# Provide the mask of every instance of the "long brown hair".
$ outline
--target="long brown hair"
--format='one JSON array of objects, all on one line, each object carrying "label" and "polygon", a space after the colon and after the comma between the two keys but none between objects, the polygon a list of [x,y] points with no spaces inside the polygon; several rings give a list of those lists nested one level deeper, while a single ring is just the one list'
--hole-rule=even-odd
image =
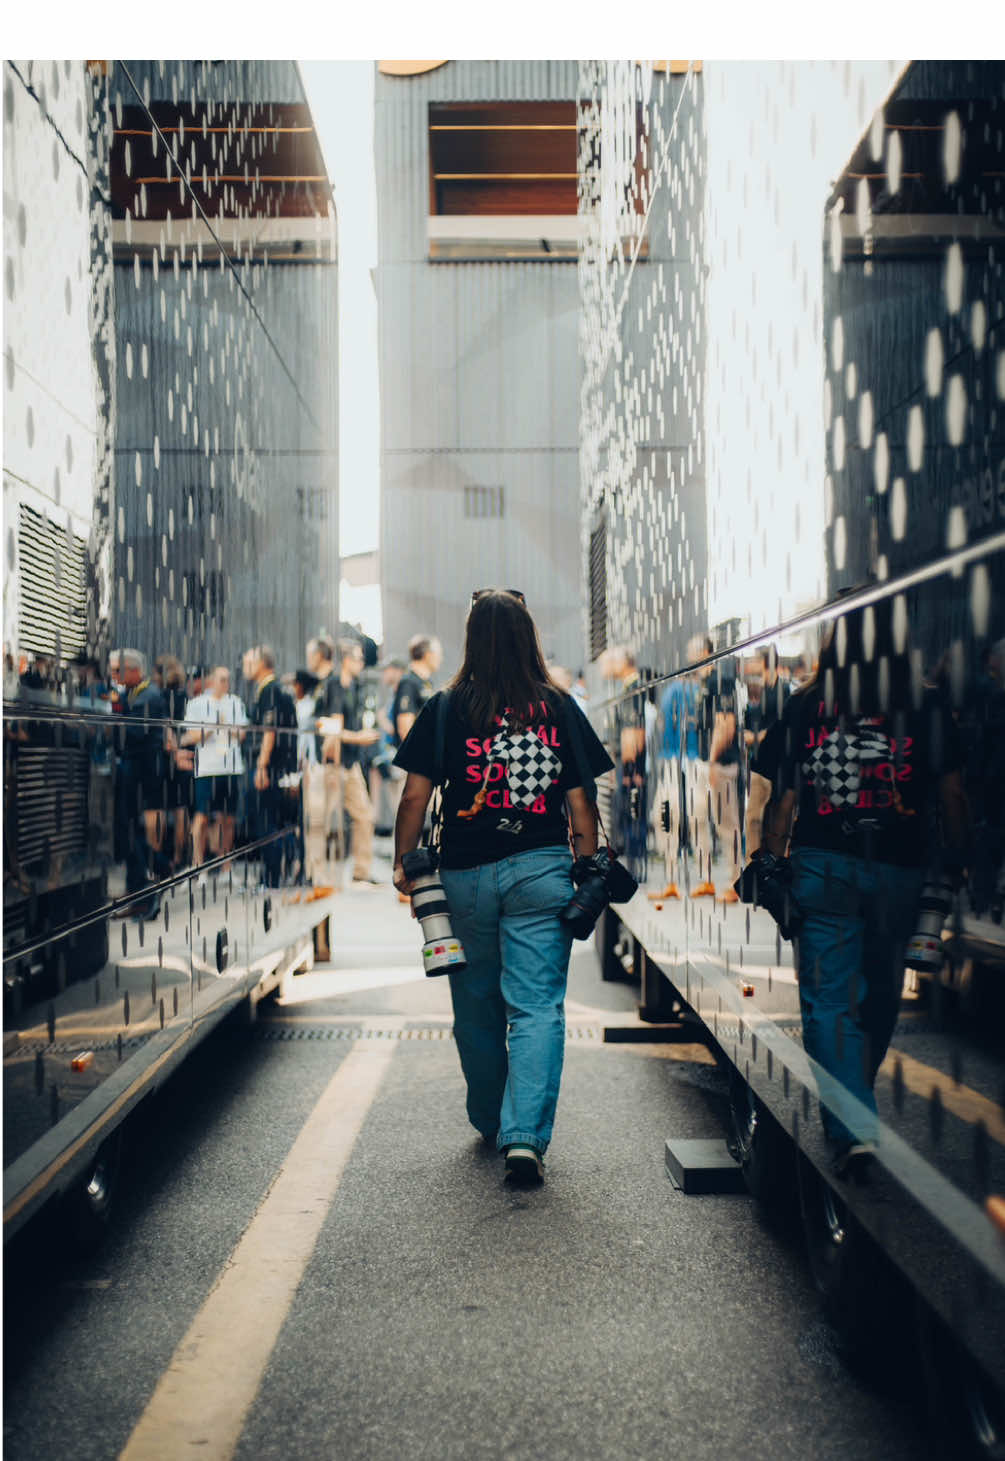
[{"label": "long brown hair", "polygon": [[496,590],[481,593],[472,606],[467,621],[463,663],[447,687],[454,693],[461,716],[483,735],[493,729],[495,718],[509,709],[511,723],[525,727],[534,717],[535,703],[544,698],[554,705],[562,693],[549,674],[534,621],[522,601],[506,591]]}]

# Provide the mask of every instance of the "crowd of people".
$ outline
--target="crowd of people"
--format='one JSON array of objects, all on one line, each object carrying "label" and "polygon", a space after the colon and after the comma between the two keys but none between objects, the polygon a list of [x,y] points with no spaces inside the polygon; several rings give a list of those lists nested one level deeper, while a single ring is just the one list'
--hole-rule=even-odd
[{"label": "crowd of people", "polygon": [[[295,884],[306,899],[328,896],[341,884],[337,866],[349,855],[354,888],[378,887],[374,872],[374,834],[390,835],[403,776],[390,762],[432,690],[443,656],[439,641],[431,635],[415,635],[403,655],[377,661],[376,646],[361,633],[347,633],[337,639],[322,633],[307,642],[303,667],[283,672],[270,645],[254,645],[242,655],[240,695],[229,665],[185,667],[175,655],[160,654],[150,663],[138,649],[113,649],[104,666],[82,655],[57,682],[52,664],[37,658],[5,678],[5,698],[57,703],[88,713],[87,729],[80,731],[90,751],[89,811],[97,849],[125,866],[125,891],[133,895],[123,913],[149,919],[159,912],[158,882],[191,868],[202,884],[208,859],[225,868],[233,851],[257,842],[262,885]],[[115,718],[107,733],[89,718],[95,713]]]},{"label": "crowd of people", "polygon": [[[168,656],[158,658],[148,679],[141,655],[123,649],[109,659],[114,694],[129,722],[119,781],[120,821],[127,821],[127,892],[186,866],[201,869],[209,854],[226,860],[237,844],[260,843],[261,881],[267,889],[294,883],[306,898],[328,897],[339,885],[338,864],[350,853],[353,887],[374,888],[374,831],[390,832],[398,783],[389,763],[431,687],[443,654],[436,639],[417,635],[409,644],[408,661],[394,656],[377,665],[366,664],[371,644],[352,634],[336,640],[322,633],[306,643],[304,667],[283,672],[270,645],[254,645],[242,657],[245,698],[232,691],[230,669],[222,664],[186,677],[179,663]],[[153,891],[138,911],[148,917],[157,912],[157,894]]]},{"label": "crowd of people", "polygon": [[[693,859],[693,875],[688,880],[690,898],[710,898],[727,903],[739,901],[733,885],[739,875],[743,852],[751,853],[760,842],[760,820],[768,797],[764,779],[753,770],[758,746],[781,713],[788,696],[814,673],[806,655],[783,660],[774,648],[743,658],[716,659],[713,639],[700,633],[687,643],[688,670],[656,685],[625,647],[612,647],[603,653],[598,667],[611,692],[605,737],[617,756],[612,813],[615,839],[640,882],[648,879],[648,858],[655,841],[666,861],[666,884],[652,893],[653,900],[680,899],[685,859]],[[721,857],[724,875],[717,886],[714,875]]]},{"label": "crowd of people", "polygon": [[[606,650],[597,668],[606,684],[590,774],[613,770],[612,838],[653,901],[681,898],[750,901],[744,880],[755,858],[762,893],[772,869],[788,864],[792,900],[778,920],[784,938],[795,933],[805,1048],[860,1102],[868,1119],[853,1130],[839,1113],[825,1112],[824,1125],[839,1165],[867,1153],[876,1121],[873,1083],[893,1031],[903,978],[903,947],[912,929],[924,880],[935,868],[967,892],[974,912],[1001,921],[1004,905],[1002,726],[1005,722],[1005,641],[987,646],[975,681],[965,684],[948,656],[920,679],[889,600],[843,614],[840,634],[828,629],[816,658],[781,659],[774,647],[741,657],[717,653],[711,636],[696,634],[687,646],[687,668],[670,678],[652,676],[623,647]],[[266,889],[299,884],[301,898],[324,898],[341,886],[340,866],[351,860],[353,887],[375,889],[375,842],[397,827],[399,861],[417,843],[433,780],[436,681],[444,656],[436,637],[416,634],[404,655],[384,658],[361,634],[318,635],[305,644],[305,666],[282,673],[272,647],[255,644],[242,656],[243,696],[235,692],[228,665],[189,670],[168,653],[149,664],[134,648],[112,650],[103,673],[95,661],[77,661],[70,698],[63,681],[59,703],[119,720],[106,731],[88,715],[81,740],[91,751],[90,817],[108,832],[111,858],[125,864],[126,914],[150,919],[158,913],[160,880],[191,868],[200,882],[208,859],[224,869],[237,848],[247,849]],[[584,679],[545,661],[521,594],[483,589],[472,596],[465,663],[448,687],[461,708],[446,719],[448,765],[442,872],[448,900],[472,883],[472,870],[547,855],[555,861],[555,888],[566,888],[567,827],[556,789],[575,789],[583,768],[569,764],[528,809],[517,799],[517,783],[489,790],[494,770],[483,726],[514,734],[509,706],[536,686],[565,728],[574,708],[586,709]],[[558,1076],[540,1121],[500,1108],[503,1058],[491,1091],[469,1072],[469,1115],[488,1138],[522,1151],[533,1176],[548,1140]],[[38,661],[19,673],[18,699],[43,703],[53,689],[52,666]],[[460,916],[470,890],[452,910],[470,960],[484,929]],[[555,990],[564,982],[570,936],[557,925]],[[450,984],[457,1008],[478,984],[471,970]],[[568,739],[557,723],[529,733],[551,749]],[[868,995],[850,1027],[844,1013],[856,979]],[[28,712],[6,724],[11,743],[30,739]],[[649,879],[647,861],[655,849],[665,856],[665,881]],[[412,886],[398,863],[392,879],[406,901]],[[519,660],[522,678],[506,680]]]},{"label": "crowd of people", "polygon": [[[433,690],[444,657],[440,641],[431,634],[416,634],[403,653],[379,659],[373,640],[345,626],[341,638],[321,633],[306,643],[303,666],[286,671],[268,644],[252,646],[243,654],[239,676],[226,664],[187,667],[169,652],[151,660],[131,647],[112,650],[104,664],[83,654],[60,673],[54,658],[35,656],[18,665],[5,653],[5,698],[71,707],[88,715],[80,734],[91,762],[88,795],[92,850],[125,867],[125,891],[132,896],[123,912],[149,920],[159,912],[158,882],[191,869],[203,884],[207,861],[226,867],[233,851],[258,842],[261,882],[268,889],[293,884],[305,900],[327,896],[341,885],[340,864],[350,860],[352,887],[364,889],[379,886],[374,874],[375,838],[391,836],[404,776],[391,762]],[[115,717],[116,729],[95,728],[93,715]],[[556,667],[580,696],[583,681]]]}]

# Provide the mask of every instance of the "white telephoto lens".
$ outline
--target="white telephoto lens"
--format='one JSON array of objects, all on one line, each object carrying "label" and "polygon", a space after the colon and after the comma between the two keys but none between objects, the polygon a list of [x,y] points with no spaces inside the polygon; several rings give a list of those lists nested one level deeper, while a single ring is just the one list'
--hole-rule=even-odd
[{"label": "white telephoto lens", "polygon": [[427,874],[414,880],[412,899],[415,913],[421,924],[424,939],[423,963],[426,976],[458,972],[466,967],[465,955],[460,943],[453,934],[444,890],[437,874]]},{"label": "white telephoto lens", "polygon": [[463,948],[458,940],[452,937],[428,942],[423,946],[423,960],[425,975],[430,976],[461,971],[467,966]]},{"label": "white telephoto lens", "polygon": [[907,968],[931,975],[938,975],[946,959],[946,953],[942,932],[947,917],[951,910],[953,893],[952,885],[948,880],[940,879],[926,884],[922,893],[916,930],[907,943],[904,962]]}]

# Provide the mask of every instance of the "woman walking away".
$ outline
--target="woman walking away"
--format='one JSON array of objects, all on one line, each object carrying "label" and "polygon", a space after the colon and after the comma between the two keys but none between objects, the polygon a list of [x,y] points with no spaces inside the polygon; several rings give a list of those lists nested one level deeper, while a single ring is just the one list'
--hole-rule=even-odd
[{"label": "woman walking away", "polygon": [[[408,774],[397,816],[394,881],[399,891],[412,892],[401,857],[418,847],[435,779],[443,785],[439,861],[452,926],[466,953],[467,969],[449,975],[457,1046],[467,1086],[467,1113],[476,1130],[505,1154],[507,1178],[515,1182],[539,1182],[543,1176],[543,1157],[551,1138],[564,1057],[565,1029],[564,1004],[572,935],[560,916],[573,894],[569,824],[577,858],[597,851],[597,813],[582,784],[614,766],[580,710],[549,676],[534,623],[518,591],[476,590],[468,616],[463,664],[445,691],[429,699],[394,759]],[[445,717],[439,715],[444,693],[448,695]]]}]

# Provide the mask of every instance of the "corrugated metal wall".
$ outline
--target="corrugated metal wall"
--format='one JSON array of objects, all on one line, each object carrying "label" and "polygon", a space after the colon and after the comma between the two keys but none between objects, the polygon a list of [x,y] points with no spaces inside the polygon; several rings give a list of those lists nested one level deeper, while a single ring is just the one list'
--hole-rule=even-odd
[{"label": "corrugated metal wall", "polygon": [[[576,268],[568,263],[524,262],[428,263],[426,233],[429,206],[428,105],[431,101],[575,99],[577,63],[544,61],[451,61],[436,71],[410,79],[377,75],[375,93],[379,252],[378,286],[382,425],[382,564],[385,646],[399,653],[414,632],[433,632],[444,642],[446,672],[458,662],[470,589],[491,584],[522,588],[540,627],[546,651],[575,670],[583,660],[578,535],[578,294]],[[503,487],[504,513],[502,519],[465,517],[465,487]]]},{"label": "corrugated metal wall", "polygon": [[[243,650],[253,643],[271,643],[284,671],[303,664],[306,638],[337,623],[338,533],[337,269],[333,261],[242,261],[221,269],[215,257],[179,256],[166,244],[158,271],[119,248],[115,269],[115,333],[117,350],[115,471],[117,528],[114,552],[114,630],[118,643],[133,645],[151,656],[171,651],[188,664],[225,662],[236,670]],[[235,168],[254,167],[254,143],[240,138],[240,127],[259,107],[307,100],[293,62],[136,62],[124,64],[142,95],[157,102],[220,103],[234,108],[239,137]],[[113,113],[136,102],[122,66],[115,66],[110,101]]]},{"label": "corrugated metal wall", "polygon": [[[588,565],[598,527],[606,528],[606,573],[596,585],[607,600],[593,622],[604,627],[592,647],[623,645],[631,649],[644,669],[681,661],[689,636],[706,626],[704,590],[708,564],[706,467],[700,444],[704,426],[705,339],[699,322],[703,312],[702,218],[705,204],[702,135],[703,89],[700,75],[655,76],[643,94],[643,74],[622,64],[593,61],[581,66],[581,215],[591,212],[592,235],[579,264],[583,317],[584,383],[581,472],[581,554]],[[636,127],[646,150],[650,191],[644,192],[646,253],[633,262],[603,238],[602,217],[614,198],[619,203],[622,237],[639,223],[624,199],[622,175],[609,148],[614,116],[631,131],[630,159],[635,155]],[[584,620],[597,605],[584,606]]]}]

